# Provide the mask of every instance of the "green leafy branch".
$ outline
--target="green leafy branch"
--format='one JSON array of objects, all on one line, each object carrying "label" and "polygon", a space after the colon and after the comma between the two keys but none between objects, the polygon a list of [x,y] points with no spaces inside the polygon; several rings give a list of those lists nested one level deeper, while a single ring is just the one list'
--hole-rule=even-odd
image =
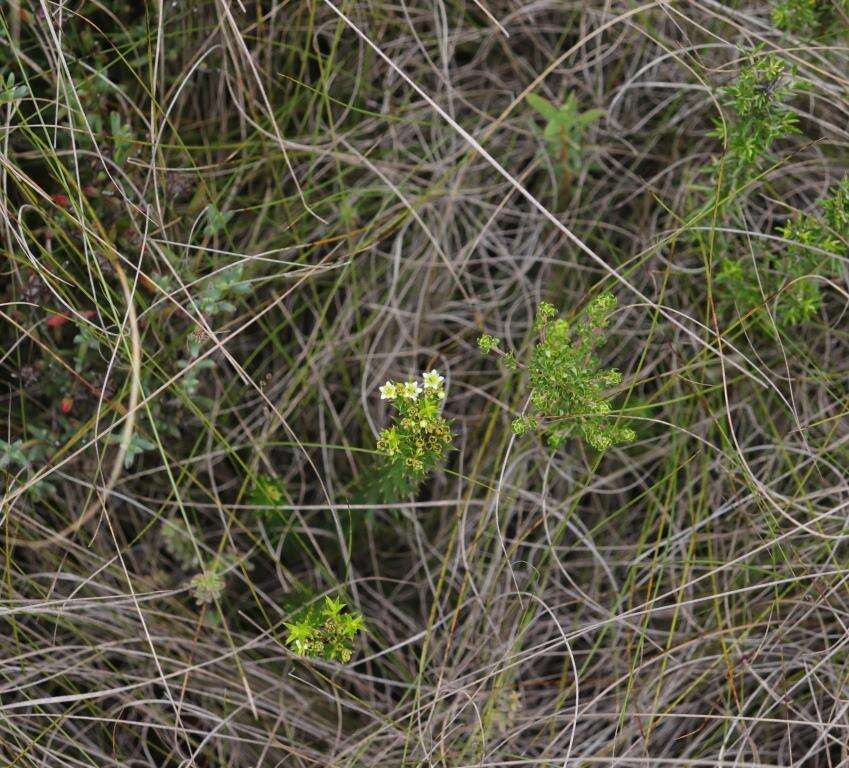
[{"label": "green leafy branch", "polygon": [[[785,103],[802,86],[795,78],[795,68],[789,67],[775,54],[763,54],[760,48],[756,48],[746,58],[736,80],[720,90],[720,101],[732,111],[725,120],[717,118],[711,134],[725,142],[724,172],[727,184],[735,188],[761,168],[774,142],[780,138],[799,133],[797,117]],[[721,164],[716,164],[713,172],[718,172]]]},{"label": "green leafy branch", "polygon": [[[549,444],[556,448],[575,432],[600,452],[615,444],[629,442],[635,438],[634,430],[617,424],[617,418],[612,412],[608,390],[621,382],[621,374],[614,369],[603,369],[595,351],[606,342],[605,330],[616,304],[615,298],[607,292],[593,300],[582,315],[572,322],[558,317],[556,307],[543,301],[538,308],[535,325],[540,340],[533,346],[527,365],[520,365],[528,372],[531,388],[530,403],[531,413],[519,417],[513,421],[513,431],[518,437],[539,429],[546,433]],[[498,341],[486,334],[477,342],[484,352],[497,350]],[[519,365],[511,355],[504,354],[507,364],[512,367]]]},{"label": "green leafy branch", "polygon": [[776,26],[785,31],[801,37],[829,37],[835,34],[840,28],[841,20],[845,23],[849,14],[849,0],[779,0],[773,9],[772,18]]}]

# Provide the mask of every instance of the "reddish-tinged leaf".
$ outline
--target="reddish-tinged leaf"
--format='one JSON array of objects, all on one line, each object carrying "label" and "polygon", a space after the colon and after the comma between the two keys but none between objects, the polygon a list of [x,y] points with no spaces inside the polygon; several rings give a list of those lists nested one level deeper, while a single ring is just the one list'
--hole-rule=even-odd
[{"label": "reddish-tinged leaf", "polygon": [[47,319],[46,324],[50,327],[59,327],[69,322],[70,318],[64,315],[60,314],[53,314]]}]

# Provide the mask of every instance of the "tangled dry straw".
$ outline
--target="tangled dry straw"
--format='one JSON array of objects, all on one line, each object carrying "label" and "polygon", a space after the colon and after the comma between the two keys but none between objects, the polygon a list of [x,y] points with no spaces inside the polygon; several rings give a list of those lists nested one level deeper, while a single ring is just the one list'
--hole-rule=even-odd
[{"label": "tangled dry straw", "polygon": [[[2,497],[0,536],[0,754],[15,768],[179,768],[475,766],[849,766],[847,663],[847,442],[846,267],[839,232],[794,281],[817,290],[813,310],[782,326],[774,293],[786,291],[792,222],[815,216],[847,170],[849,95],[846,7],[790,29],[773,2],[574,0],[443,2],[193,0],[135,5],[112,0],[8,3],[0,9],[0,157]],[[523,361],[538,338],[533,321],[543,300],[572,320],[605,291],[618,298],[597,365],[621,372],[610,411],[635,437],[599,453],[574,434],[554,449],[537,433],[514,436],[510,426],[528,407],[527,375],[479,352],[476,339],[487,332]],[[381,468],[376,439],[392,417],[377,388],[434,369],[444,376],[453,447],[416,489],[389,498],[374,490]],[[715,123],[742,124],[723,95],[754,57],[770,54],[781,64],[751,87],[781,103],[799,130],[780,134],[754,171],[729,183]],[[348,662],[298,656],[287,642],[287,625],[329,596],[365,621]],[[580,130],[562,133],[556,110],[571,103],[570,114],[589,114]],[[716,278],[741,271],[737,290]]]}]

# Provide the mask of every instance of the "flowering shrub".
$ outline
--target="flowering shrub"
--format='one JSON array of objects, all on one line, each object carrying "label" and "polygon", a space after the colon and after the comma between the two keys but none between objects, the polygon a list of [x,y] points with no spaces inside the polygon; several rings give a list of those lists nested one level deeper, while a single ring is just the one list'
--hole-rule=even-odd
[{"label": "flowering shrub", "polygon": [[390,402],[397,411],[391,426],[381,432],[378,439],[377,448],[383,459],[383,482],[388,492],[411,493],[425,477],[442,459],[452,440],[450,424],[441,414],[441,404],[445,397],[444,378],[435,370],[423,374],[421,383],[414,380],[403,382],[388,381],[379,388],[381,399]]}]

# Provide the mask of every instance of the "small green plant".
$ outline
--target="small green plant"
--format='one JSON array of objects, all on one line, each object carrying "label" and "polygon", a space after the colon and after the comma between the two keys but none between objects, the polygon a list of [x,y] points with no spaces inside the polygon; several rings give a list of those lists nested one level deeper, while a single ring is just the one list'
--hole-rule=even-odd
[{"label": "small green plant", "polygon": [[132,130],[130,126],[122,123],[121,118],[118,112],[112,111],[110,114],[110,125],[111,137],[113,145],[113,158],[117,164],[123,166],[134,151],[135,139]]},{"label": "small green plant", "polygon": [[201,360],[185,359],[180,359],[177,364],[180,369],[188,369],[186,373],[181,376],[180,385],[187,396],[199,401],[198,393],[202,383],[202,376],[204,371],[210,371],[216,368],[215,361],[207,358]]},{"label": "small green plant", "polygon": [[22,84],[15,85],[15,77],[14,73],[9,73],[8,77],[0,76],[0,103],[17,101],[27,96],[29,91],[26,85]]},{"label": "small green plant", "polygon": [[[37,464],[42,462],[48,457],[47,444],[44,430],[31,430],[38,433],[41,439],[26,441],[20,439],[10,442],[0,439],[0,472],[6,471],[11,472],[14,466],[23,471],[24,478],[29,479],[37,473]],[[55,487],[51,482],[45,479],[41,479],[32,486],[32,490],[36,496],[41,496],[46,492],[55,492]]]},{"label": "small green plant", "polygon": [[822,300],[819,282],[809,278],[837,272],[840,264],[832,256],[845,257],[849,252],[849,178],[844,178],[834,187],[829,196],[821,202],[822,215],[806,214],[792,218],[782,227],[781,236],[793,242],[785,248],[776,264],[776,272],[783,285],[779,287],[776,309],[776,315],[788,325],[810,320],[820,308]]},{"label": "small green plant", "polygon": [[799,36],[812,37],[818,37],[829,36],[836,31],[836,26],[849,10],[849,2],[845,0],[779,0],[774,7],[772,17],[776,26],[783,30]]},{"label": "small green plant", "polygon": [[491,711],[490,720],[496,734],[503,736],[510,732],[515,726],[522,711],[522,700],[520,692],[515,688],[508,691],[500,690],[496,696]]},{"label": "small green plant", "polygon": [[78,372],[83,371],[85,365],[86,357],[89,351],[98,352],[100,345],[100,340],[90,326],[81,324],[77,327],[77,332],[73,340],[76,347],[74,357],[74,369]]},{"label": "small green plant", "polygon": [[836,254],[842,250],[840,241],[830,233],[812,216],[803,216],[789,220],[782,229],[781,235],[792,242],[782,252],[775,265],[776,296],[775,305],[775,315],[781,325],[789,327],[811,320],[819,310],[822,302],[820,286],[815,278],[824,272],[823,267],[833,261],[830,257],[824,256],[823,251]]},{"label": "small green plant", "polygon": [[758,47],[748,55],[735,82],[720,90],[720,98],[723,104],[731,108],[731,113],[725,121],[716,118],[713,135],[726,142],[725,176],[732,186],[738,185],[762,167],[771,147],[776,140],[799,132],[797,118],[785,103],[800,86],[795,80],[795,69],[787,67],[777,55],[764,53]]},{"label": "small green plant", "polygon": [[364,629],[364,618],[357,612],[343,612],[345,604],[328,596],[320,606],[305,610],[295,622],[285,624],[288,633],[286,642],[297,655],[345,663],[351,659],[353,652],[353,643],[358,633]]},{"label": "small green plant", "polygon": [[531,353],[526,369],[529,375],[531,387],[530,404],[533,413],[523,415],[514,420],[512,426],[515,434],[521,437],[542,427],[551,446],[558,447],[576,430],[592,447],[601,452],[615,444],[629,442],[635,438],[634,430],[617,424],[611,412],[610,398],[606,391],[620,383],[621,375],[614,369],[603,369],[594,351],[606,342],[605,328],[616,305],[616,299],[609,292],[593,300],[582,315],[574,321],[556,318],[557,310],[553,305],[543,301],[539,306],[534,327],[540,336]]},{"label": "small green plant", "polygon": [[849,249],[849,177],[844,177],[833,189],[828,197],[823,200],[821,204],[825,223],[831,232],[840,241],[834,245],[840,249],[838,253],[846,253]]},{"label": "small green plant", "polygon": [[604,115],[604,111],[599,109],[591,109],[583,112],[579,110],[577,98],[571,93],[562,105],[558,106],[531,92],[527,97],[528,103],[547,121],[542,134],[549,144],[553,155],[558,158],[563,172],[569,174],[578,172],[582,166],[584,150],[584,135],[588,126]]},{"label": "small green plant", "polygon": [[[123,462],[125,469],[129,469],[134,463],[136,458],[142,454],[156,448],[156,444],[143,437],[136,432],[132,432],[125,453]],[[108,441],[111,444],[120,444],[122,440],[121,434],[110,434]]]},{"label": "small green plant", "polygon": [[203,232],[208,236],[213,236],[224,230],[235,212],[231,211],[221,212],[215,204],[209,204],[206,209],[206,214],[207,222]]},{"label": "small green plant", "polygon": [[[772,326],[763,313],[756,311],[768,301],[772,303],[773,316],[777,325],[785,328],[809,320],[821,305],[820,288],[809,276],[822,274],[823,252],[834,252],[839,243],[814,216],[797,216],[788,221],[780,234],[794,244],[775,257],[767,252],[761,268],[752,257],[741,258],[727,253],[732,245],[718,250],[727,254],[718,259],[715,276],[721,303],[732,303],[741,313],[752,314],[757,322],[769,331]],[[726,141],[726,154],[723,161],[712,166],[714,175],[723,169],[722,192],[740,189],[757,177],[771,157],[771,149],[777,140],[799,133],[798,120],[787,104],[794,93],[803,89],[804,85],[796,80],[796,72],[777,56],[757,47],[748,54],[735,81],[721,90],[720,99],[729,109],[725,122],[717,120],[714,135]],[[724,202],[721,209],[725,218],[741,226],[737,213],[728,217],[729,210]],[[799,5],[800,20],[806,18]]]},{"label": "small green plant", "polygon": [[449,421],[441,415],[441,404],[445,397],[444,378],[435,370],[423,374],[421,384],[414,380],[403,382],[387,381],[379,390],[381,398],[391,403],[397,411],[391,426],[380,432],[377,448],[383,459],[382,481],[388,491],[403,494],[414,491],[429,472],[437,466],[451,445],[452,437]]},{"label": "small green plant", "polygon": [[191,579],[190,584],[195,600],[199,605],[207,605],[221,599],[225,586],[225,582],[222,570],[222,564],[216,560],[209,568],[197,574]]},{"label": "small green plant", "polygon": [[285,495],[283,488],[279,480],[267,474],[261,474],[256,476],[249,498],[249,503],[256,505],[260,505],[272,508],[284,501]]},{"label": "small green plant", "polygon": [[279,516],[279,508],[286,500],[286,494],[283,484],[279,479],[266,474],[259,474],[255,479],[247,498],[249,504],[259,507],[258,514],[265,518],[273,519]]},{"label": "small green plant", "polygon": [[[751,312],[759,308],[771,297],[774,321],[780,329],[787,329],[811,320],[818,312],[822,303],[820,284],[816,278],[835,273],[839,267],[834,257],[846,256],[849,251],[849,179],[844,178],[821,203],[821,214],[807,213],[791,217],[780,230],[781,237],[788,241],[778,255],[768,260],[766,269],[757,274],[753,263],[731,258],[721,259],[716,278],[718,283],[740,311]],[[757,319],[768,331],[772,326],[761,313],[756,313]]]},{"label": "small green plant", "polygon": [[162,522],[161,536],[164,548],[169,554],[180,566],[185,571],[192,570],[200,564],[198,552],[193,542],[200,538],[198,533],[192,525],[187,526],[182,517],[178,515],[174,515]]},{"label": "small green plant", "polygon": [[483,334],[478,338],[477,345],[484,355],[488,355],[494,350],[498,348],[501,340],[488,334]]},{"label": "small green plant", "polygon": [[749,312],[763,303],[762,284],[755,272],[755,265],[741,258],[731,257],[723,257],[719,261],[715,274],[715,282],[719,289],[720,302],[724,305],[733,304],[739,312]]},{"label": "small green plant", "polygon": [[236,305],[229,299],[237,297],[244,297],[250,293],[250,286],[243,278],[244,268],[242,264],[229,268],[209,279],[197,299],[197,306],[201,312],[210,317],[221,314],[230,314],[236,311]]}]

